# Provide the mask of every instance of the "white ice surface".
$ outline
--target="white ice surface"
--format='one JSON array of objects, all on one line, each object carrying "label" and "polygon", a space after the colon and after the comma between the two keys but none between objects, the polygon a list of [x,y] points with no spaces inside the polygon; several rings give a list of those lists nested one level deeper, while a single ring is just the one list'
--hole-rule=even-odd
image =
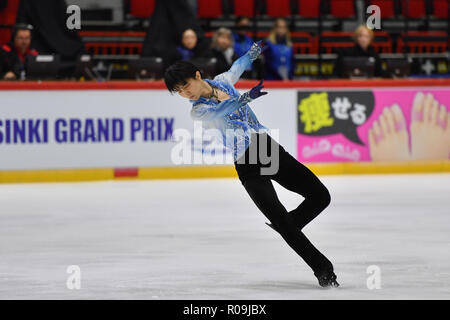
[{"label": "white ice surface", "polygon": [[[300,299],[450,299],[450,174],[418,174],[414,175],[383,175],[323,176],[319,177],[331,191],[332,204],[304,230],[313,243],[333,261],[341,288],[326,290],[320,288],[310,269],[278,235],[264,224],[266,219],[253,203],[238,179],[126,181],[113,181],[81,183],[17,184],[0,184],[0,299]],[[69,290],[66,286],[66,267],[77,264],[81,269],[81,290]],[[295,208],[303,198],[274,183],[280,199],[288,210]],[[369,290],[366,285],[366,268],[375,264],[381,269],[381,289]]]}]

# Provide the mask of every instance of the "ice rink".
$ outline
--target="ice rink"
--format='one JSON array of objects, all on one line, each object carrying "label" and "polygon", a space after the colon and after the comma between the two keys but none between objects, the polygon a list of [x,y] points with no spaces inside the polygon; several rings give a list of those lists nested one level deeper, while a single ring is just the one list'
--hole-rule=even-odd
[{"label": "ice rink", "polygon": [[[311,271],[278,234],[264,224],[267,220],[252,202],[238,179],[168,180],[139,181],[135,180],[76,183],[0,184],[0,299],[343,299],[450,299],[450,174],[442,174],[318,176],[331,192],[332,204],[303,231],[334,264],[341,287],[337,289],[321,289]],[[288,211],[294,208],[304,199],[273,182]],[[69,290],[65,284],[69,275],[66,271],[69,265],[78,265],[81,271],[81,289]],[[381,288],[369,290],[366,284],[367,267],[377,265],[381,272]],[[202,200],[208,194],[208,201]]]}]

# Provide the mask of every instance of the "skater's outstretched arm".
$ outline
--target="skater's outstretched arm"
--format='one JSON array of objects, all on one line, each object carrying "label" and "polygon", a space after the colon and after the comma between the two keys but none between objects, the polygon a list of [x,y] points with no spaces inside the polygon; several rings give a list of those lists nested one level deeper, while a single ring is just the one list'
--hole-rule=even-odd
[{"label": "skater's outstretched arm", "polygon": [[216,105],[198,104],[191,109],[191,118],[195,120],[212,120],[223,116],[233,112],[238,109],[242,106],[263,95],[267,94],[267,92],[261,91],[264,86],[262,85],[263,81],[262,79],[259,84],[252,88],[250,91],[246,92],[238,97],[228,99]]},{"label": "skater's outstretched arm", "polygon": [[244,71],[249,67],[250,67],[253,61],[256,60],[263,50],[261,45],[261,41],[253,43],[253,44],[247,53],[242,56],[234,62],[229,71],[223,73],[216,76],[214,80],[224,81],[229,83],[233,85],[238,81]]}]

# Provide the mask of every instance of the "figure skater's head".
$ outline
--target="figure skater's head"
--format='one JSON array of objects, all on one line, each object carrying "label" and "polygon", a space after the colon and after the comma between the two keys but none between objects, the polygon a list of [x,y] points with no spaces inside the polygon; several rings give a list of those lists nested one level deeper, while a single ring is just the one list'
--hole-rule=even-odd
[{"label": "figure skater's head", "polygon": [[192,63],[188,61],[184,61],[180,60],[166,69],[164,76],[164,80],[169,92],[173,93],[177,92],[183,97],[192,100],[198,100],[203,94],[207,94],[208,89],[209,85],[202,80],[202,75],[198,67]]}]

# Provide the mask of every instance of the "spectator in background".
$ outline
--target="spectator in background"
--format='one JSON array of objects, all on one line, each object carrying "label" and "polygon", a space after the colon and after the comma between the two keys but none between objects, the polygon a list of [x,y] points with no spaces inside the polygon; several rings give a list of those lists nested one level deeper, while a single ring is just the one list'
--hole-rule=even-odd
[{"label": "spectator in background", "polygon": [[217,59],[216,68],[216,74],[219,74],[229,70],[232,66],[233,62],[239,58],[234,49],[234,41],[233,36],[231,30],[224,28],[219,28],[215,33],[212,40],[211,46],[212,56]]},{"label": "spectator in background", "polygon": [[16,19],[17,23],[29,24],[34,26],[32,46],[41,54],[54,54],[59,55],[62,61],[74,64],[78,56],[85,51],[83,42],[80,37],[77,29],[71,29],[67,27],[67,20],[69,16],[66,11],[68,5],[65,0],[20,0]]},{"label": "spectator in background", "polygon": [[285,20],[280,18],[275,21],[274,26],[266,42],[267,48],[264,55],[266,59],[266,66],[265,79],[270,80],[292,80],[294,73],[295,59],[292,42],[287,24]]},{"label": "spectator in background", "polygon": [[182,33],[181,40],[181,44],[177,46],[178,60],[190,60],[196,58],[203,57],[209,54],[209,53],[206,49],[199,45],[197,36],[196,32],[192,29],[188,28]]},{"label": "spectator in background", "polygon": [[26,60],[29,55],[35,56],[39,53],[30,47],[32,35],[32,25],[19,24],[15,26],[12,36],[12,40],[10,44],[3,45],[0,50],[0,78],[7,80],[20,79],[22,74],[24,75],[26,64]]},{"label": "spectator in background", "polygon": [[374,32],[365,25],[361,25],[354,31],[355,46],[350,48],[345,48],[339,52],[338,58],[336,62],[335,73],[338,77],[344,77],[343,62],[343,57],[373,57],[375,60],[375,64],[374,77],[381,77],[382,72],[381,61],[379,56],[372,44],[374,37]]},{"label": "spectator in background", "polygon": [[[240,57],[246,53],[250,48],[253,43],[253,39],[247,34],[250,30],[250,19],[244,16],[239,16],[241,17],[237,17],[235,25],[235,32],[233,33],[234,41],[234,49],[238,57]],[[241,78],[261,78],[261,60],[259,57],[253,64],[246,69]],[[252,75],[254,69],[259,75]]]},{"label": "spectator in background", "polygon": [[253,39],[246,34],[250,29],[250,22],[249,18],[243,16],[236,18],[235,31],[233,34],[234,40],[234,49],[239,58],[246,53],[250,48],[253,43]]}]

